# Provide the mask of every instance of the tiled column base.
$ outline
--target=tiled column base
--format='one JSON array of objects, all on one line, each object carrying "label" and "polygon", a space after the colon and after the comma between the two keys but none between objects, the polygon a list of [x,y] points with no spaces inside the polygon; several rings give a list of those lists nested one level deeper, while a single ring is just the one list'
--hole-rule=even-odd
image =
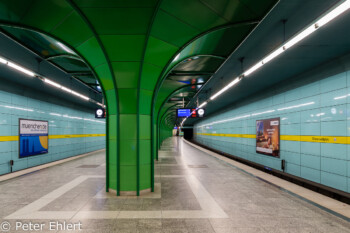
[{"label": "tiled column base", "polygon": [[[120,196],[136,196],[137,194],[137,192],[135,191],[120,191]],[[140,190],[140,196],[145,195],[143,194],[147,194],[151,192],[151,188],[147,188],[149,189]],[[109,192],[116,195],[117,191],[116,193],[116,190],[113,189],[109,189]]]}]

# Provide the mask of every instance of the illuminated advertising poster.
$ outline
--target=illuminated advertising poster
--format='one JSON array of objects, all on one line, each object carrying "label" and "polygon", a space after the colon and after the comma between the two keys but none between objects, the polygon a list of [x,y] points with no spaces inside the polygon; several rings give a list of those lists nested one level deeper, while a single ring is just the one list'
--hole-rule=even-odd
[{"label": "illuminated advertising poster", "polygon": [[278,157],[280,156],[280,118],[272,118],[274,119],[257,120],[256,123],[256,152],[262,154]]},{"label": "illuminated advertising poster", "polygon": [[19,158],[24,158],[30,156],[48,153],[48,121],[29,120],[25,119],[20,119],[19,122]]}]

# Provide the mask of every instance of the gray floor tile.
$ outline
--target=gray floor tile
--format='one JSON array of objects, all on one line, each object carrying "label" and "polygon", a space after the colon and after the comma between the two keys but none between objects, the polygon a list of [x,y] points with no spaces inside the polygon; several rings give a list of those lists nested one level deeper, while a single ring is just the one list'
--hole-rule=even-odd
[{"label": "gray floor tile", "polygon": [[[163,147],[159,154],[160,158],[155,164],[155,181],[161,184],[161,198],[131,197],[120,197],[104,194],[105,184],[105,178],[92,178],[85,181],[44,206],[40,211],[87,211],[173,211],[181,213],[187,213],[181,211],[202,211],[202,206],[185,177],[191,175],[197,178],[204,188],[221,209],[227,214],[228,218],[194,218],[190,215],[185,218],[153,219],[82,219],[83,232],[100,233],[117,232],[136,233],[140,232],[165,233],[180,232],[191,233],[195,232],[208,233],[219,233],[238,232],[242,233],[295,232],[325,232],[329,233],[350,232],[350,223],[330,214],[283,191],[243,172],[188,145],[174,139],[169,139],[164,142]],[[104,153],[95,154],[0,183],[0,219],[22,208],[75,179],[83,175],[105,175],[105,166],[99,166],[95,168],[77,169],[77,167],[88,165],[98,165],[106,163]],[[177,145],[181,145],[183,154],[178,150]],[[38,220],[31,221],[42,222],[47,222],[50,220]],[[15,224],[15,220],[10,220],[11,224]],[[103,197],[96,197],[103,192]],[[195,167],[199,165],[203,167]]]}]

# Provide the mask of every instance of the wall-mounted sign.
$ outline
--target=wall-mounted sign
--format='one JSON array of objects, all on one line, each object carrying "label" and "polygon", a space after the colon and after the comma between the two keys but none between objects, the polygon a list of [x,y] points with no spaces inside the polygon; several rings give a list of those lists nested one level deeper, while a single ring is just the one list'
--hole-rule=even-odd
[{"label": "wall-mounted sign", "polygon": [[102,108],[98,108],[97,110],[96,108],[95,114],[95,118],[106,118],[106,110]]},{"label": "wall-mounted sign", "polygon": [[198,109],[197,111],[198,117],[204,117],[205,111],[204,109]]},{"label": "wall-mounted sign", "polygon": [[33,120],[23,119],[19,119],[19,158],[24,158],[30,156],[43,154],[48,153],[48,122],[46,121]]},{"label": "wall-mounted sign", "polygon": [[185,118],[187,117],[192,118],[203,117],[204,115],[204,109],[177,109],[177,118]]},{"label": "wall-mounted sign", "polygon": [[272,118],[274,119],[257,120],[256,123],[256,152],[262,154],[278,157],[280,156],[280,118]]}]

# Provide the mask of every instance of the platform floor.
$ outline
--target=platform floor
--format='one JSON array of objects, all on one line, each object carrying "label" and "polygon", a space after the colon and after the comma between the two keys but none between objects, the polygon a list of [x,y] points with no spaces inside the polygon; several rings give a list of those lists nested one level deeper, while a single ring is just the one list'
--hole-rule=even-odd
[{"label": "platform floor", "polygon": [[[140,197],[118,197],[105,193],[105,154],[101,152],[5,181],[0,182],[0,230],[7,230],[9,223],[12,227],[8,232],[74,232],[68,229],[61,231],[53,221],[51,231],[49,227],[52,220],[68,224],[76,224],[76,232],[189,232],[217,232],[326,232],[339,233],[350,232],[350,223],[298,198],[293,195],[254,177],[231,165],[195,148],[178,138],[171,138],[165,142],[159,154],[160,158],[156,165],[156,192]],[[41,224],[42,230],[26,231],[23,227],[24,223]],[[78,231],[80,221],[82,231]]]}]

